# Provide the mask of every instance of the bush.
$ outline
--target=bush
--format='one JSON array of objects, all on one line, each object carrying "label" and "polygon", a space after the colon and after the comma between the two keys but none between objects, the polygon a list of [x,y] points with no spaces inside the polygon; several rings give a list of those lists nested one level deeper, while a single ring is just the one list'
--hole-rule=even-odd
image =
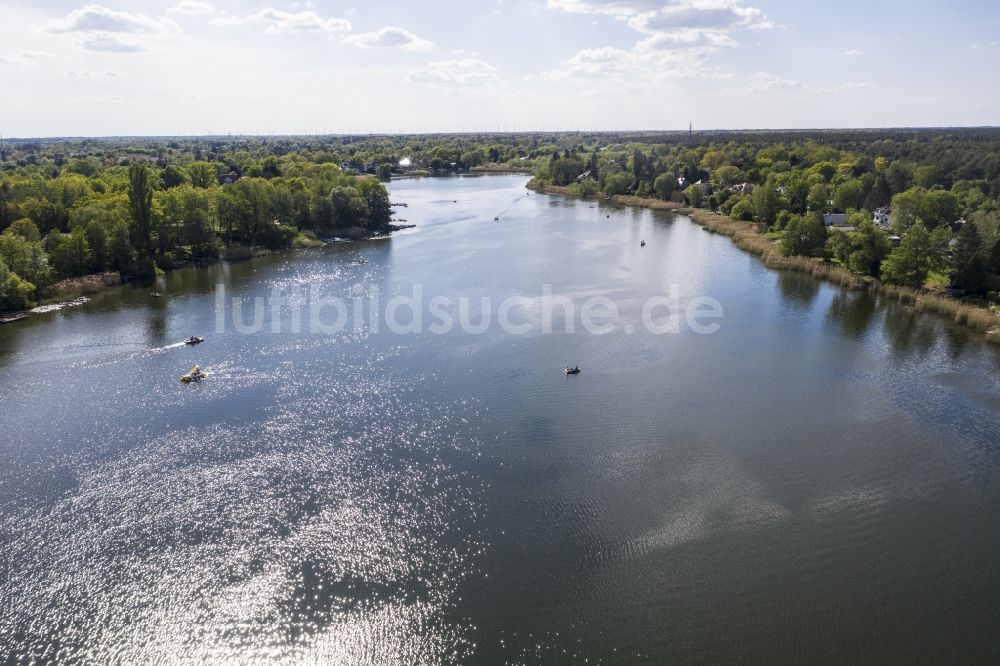
[{"label": "bush", "polygon": [[749,198],[745,197],[738,200],[731,208],[729,214],[734,219],[740,221],[752,221],[753,219],[754,212],[752,203]]},{"label": "bush", "polygon": [[32,305],[32,298],[36,290],[35,285],[20,277],[9,269],[4,261],[0,258],[0,311],[5,311],[21,309]]},{"label": "bush", "polygon": [[294,240],[298,234],[298,230],[296,227],[274,223],[264,227],[258,235],[257,239],[260,245],[268,249],[281,249],[291,247]]}]

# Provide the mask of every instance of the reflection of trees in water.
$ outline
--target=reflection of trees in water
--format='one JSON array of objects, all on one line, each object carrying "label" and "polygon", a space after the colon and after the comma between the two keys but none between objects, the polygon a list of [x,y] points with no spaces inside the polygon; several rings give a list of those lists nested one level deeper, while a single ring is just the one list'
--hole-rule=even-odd
[{"label": "reflection of trees in water", "polygon": [[957,326],[952,326],[944,325],[944,337],[951,360],[957,360],[975,343],[971,333]]},{"label": "reflection of trees in water", "polygon": [[[146,323],[150,344],[157,346],[165,344],[167,329],[167,317],[162,307],[159,311],[146,318]],[[151,299],[155,301],[161,299]]]},{"label": "reflection of trees in water", "polygon": [[850,292],[841,290],[834,295],[827,313],[827,322],[839,324],[845,333],[854,337],[859,337],[865,333],[870,326],[877,308],[876,298],[870,293],[866,291],[856,291]]},{"label": "reflection of trees in water", "polygon": [[892,299],[884,299],[886,306],[886,315],[884,319],[884,333],[891,343],[894,351],[898,354],[913,352],[923,355],[927,354],[934,346],[938,335],[938,323],[931,317],[917,311],[911,306],[903,305]]},{"label": "reflection of trees in water", "polygon": [[820,288],[819,281],[803,273],[788,271],[778,271],[778,284],[783,296],[787,299],[807,306],[812,304],[819,292]]}]

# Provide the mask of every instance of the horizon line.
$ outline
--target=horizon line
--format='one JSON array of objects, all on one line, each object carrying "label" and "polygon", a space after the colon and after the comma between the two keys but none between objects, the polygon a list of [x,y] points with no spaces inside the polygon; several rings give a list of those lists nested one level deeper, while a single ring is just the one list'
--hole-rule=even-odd
[{"label": "horizon line", "polygon": [[680,135],[702,133],[780,133],[856,131],[861,132],[894,131],[930,131],[995,130],[1000,129],[1000,125],[958,125],[946,126],[932,125],[924,126],[914,125],[909,126],[824,127],[750,128],[654,129],[587,129],[531,130],[495,130],[388,131],[299,133],[240,133],[172,134],[123,134],[93,135],[79,134],[32,136],[0,136],[0,141],[8,142],[47,141],[134,139],[157,139],[292,138],[369,137],[383,137],[468,136],[472,135],[503,136],[552,134],[560,135],[581,134],[676,134]]}]

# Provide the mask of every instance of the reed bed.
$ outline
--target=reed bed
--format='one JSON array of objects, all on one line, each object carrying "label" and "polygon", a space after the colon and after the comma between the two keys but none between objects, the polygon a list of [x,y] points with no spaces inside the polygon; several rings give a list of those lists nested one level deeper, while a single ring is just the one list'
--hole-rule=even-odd
[{"label": "reed bed", "polygon": [[51,285],[45,294],[50,298],[61,299],[73,298],[96,293],[108,287],[122,284],[122,278],[119,272],[107,272],[62,280]]}]

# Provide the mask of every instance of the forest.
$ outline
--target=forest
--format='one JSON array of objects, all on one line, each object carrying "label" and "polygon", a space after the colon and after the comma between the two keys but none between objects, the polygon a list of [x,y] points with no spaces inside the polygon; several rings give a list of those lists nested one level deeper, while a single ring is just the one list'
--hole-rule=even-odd
[{"label": "forest", "polygon": [[786,254],[819,257],[872,279],[919,288],[945,291],[995,303],[1000,286],[1000,129],[823,130],[734,132],[594,132],[364,136],[66,138],[5,140],[0,145],[0,310],[22,309],[44,299],[55,282],[95,273],[116,272],[130,280],[191,262],[251,256],[258,250],[305,246],[345,229],[380,231],[391,227],[392,207],[383,181],[398,177],[500,170],[531,172],[540,186],[553,185],[579,196],[627,194],[709,209],[759,228]]},{"label": "forest", "polygon": [[244,143],[220,144],[170,141],[49,141],[5,142],[0,156],[0,310],[17,310],[37,303],[55,282],[95,273],[116,272],[128,279],[145,277],[194,261],[249,257],[258,251],[319,243],[316,237],[352,231],[375,232],[389,228],[392,211],[385,186],[374,176],[348,174],[337,164],[310,154],[272,150],[262,145],[243,151]]},{"label": "forest", "polygon": [[1000,129],[949,129],[945,130],[875,130],[795,132],[727,132],[665,136],[636,136],[615,144],[592,143],[561,148],[536,163],[535,180],[540,186],[556,185],[577,196],[628,195],[672,201],[694,208],[706,208],[754,226],[778,244],[784,255],[814,257],[840,265],[864,277],[916,289],[938,290],[984,304],[997,302],[1000,289]]}]

